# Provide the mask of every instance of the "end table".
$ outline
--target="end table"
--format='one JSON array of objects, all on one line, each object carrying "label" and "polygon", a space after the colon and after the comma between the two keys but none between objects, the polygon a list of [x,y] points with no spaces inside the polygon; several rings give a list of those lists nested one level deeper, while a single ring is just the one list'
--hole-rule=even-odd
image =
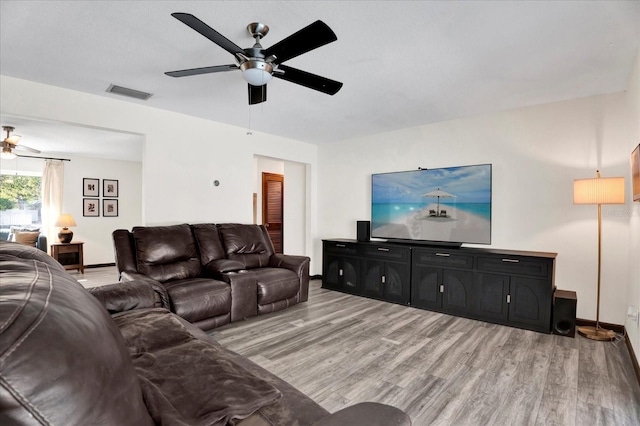
[{"label": "end table", "polygon": [[63,266],[67,270],[71,270],[76,269],[82,273],[84,273],[83,253],[83,246],[84,242],[78,241],[67,243],[50,243],[50,255]]}]

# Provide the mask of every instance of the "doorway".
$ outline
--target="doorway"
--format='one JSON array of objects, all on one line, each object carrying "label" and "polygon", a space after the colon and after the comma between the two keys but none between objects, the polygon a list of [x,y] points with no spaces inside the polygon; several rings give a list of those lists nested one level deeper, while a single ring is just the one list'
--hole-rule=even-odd
[{"label": "doorway", "polygon": [[276,253],[283,253],[284,210],[284,175],[272,173],[262,172],[262,221],[272,241]]}]

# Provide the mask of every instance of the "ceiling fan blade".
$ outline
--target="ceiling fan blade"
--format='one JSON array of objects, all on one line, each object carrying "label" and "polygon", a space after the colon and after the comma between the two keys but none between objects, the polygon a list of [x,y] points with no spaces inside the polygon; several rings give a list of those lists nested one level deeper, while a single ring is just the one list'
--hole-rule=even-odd
[{"label": "ceiling fan blade", "polygon": [[168,76],[175,77],[181,77],[212,73],[223,72],[235,70],[239,69],[237,65],[233,64],[227,64],[229,65],[224,65],[205,67],[189,69],[167,72],[164,73]]},{"label": "ceiling fan blade", "polygon": [[248,83],[248,93],[249,105],[252,105],[264,102],[267,100],[267,85],[258,86],[254,86]]},{"label": "ceiling fan blade", "polygon": [[281,65],[277,68],[285,73],[274,73],[273,76],[299,85],[331,95],[333,95],[339,91],[342,87],[343,83],[320,76],[304,71],[284,65]]},{"label": "ceiling fan blade", "polygon": [[186,13],[181,13],[172,13],[171,15],[202,35],[215,43],[232,54],[240,53],[244,54],[244,50],[209,26],[197,18],[193,15]]},{"label": "ceiling fan blade", "polygon": [[279,64],[307,52],[337,40],[335,33],[323,22],[319,20],[304,28],[268,48],[264,52],[266,58],[275,54],[276,58],[274,63]]},{"label": "ceiling fan blade", "polygon": [[41,153],[41,151],[24,145],[19,145],[14,148],[15,149],[18,151],[27,151],[35,153]]}]

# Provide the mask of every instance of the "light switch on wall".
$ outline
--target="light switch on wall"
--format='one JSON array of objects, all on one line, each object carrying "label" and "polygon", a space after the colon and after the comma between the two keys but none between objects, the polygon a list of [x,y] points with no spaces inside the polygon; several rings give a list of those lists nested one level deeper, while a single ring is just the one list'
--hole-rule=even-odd
[{"label": "light switch on wall", "polygon": [[638,324],[638,307],[633,305],[629,305],[628,307],[627,314],[627,319],[628,321],[632,321],[637,324]]}]

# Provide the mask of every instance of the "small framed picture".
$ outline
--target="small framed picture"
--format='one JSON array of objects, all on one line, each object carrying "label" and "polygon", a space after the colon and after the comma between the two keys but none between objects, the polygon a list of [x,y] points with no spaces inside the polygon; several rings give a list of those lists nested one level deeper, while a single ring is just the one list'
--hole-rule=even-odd
[{"label": "small framed picture", "polygon": [[103,217],[117,217],[118,215],[118,200],[114,199],[103,199]]},{"label": "small framed picture", "polygon": [[99,199],[89,198],[83,198],[83,216],[88,217],[99,217]]},{"label": "small framed picture", "polygon": [[83,197],[99,197],[99,179],[91,178],[83,178]]},{"label": "small framed picture", "polygon": [[104,179],[103,180],[103,197],[118,197],[119,190],[118,186],[118,180]]}]

